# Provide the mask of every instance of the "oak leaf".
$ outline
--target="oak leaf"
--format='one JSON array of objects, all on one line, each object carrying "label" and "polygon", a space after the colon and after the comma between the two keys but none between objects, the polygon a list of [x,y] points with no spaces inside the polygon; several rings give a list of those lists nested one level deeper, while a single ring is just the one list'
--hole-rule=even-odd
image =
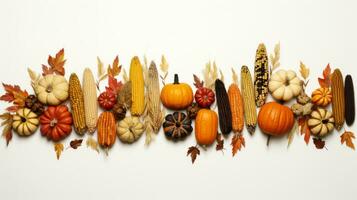
[{"label": "oak leaf", "polygon": [[76,149],[81,146],[83,139],[75,139],[70,142],[70,147],[74,149]]},{"label": "oak leaf", "polygon": [[341,140],[341,144],[344,144],[345,142],[346,146],[347,146],[354,150],[355,150],[355,145],[354,147],[353,139],[355,139],[354,133],[353,133],[349,131],[346,131],[340,136]]},{"label": "oak leaf", "polygon": [[231,143],[232,147],[232,156],[236,156],[234,155],[239,151],[241,151],[242,147],[245,147],[245,141],[244,137],[240,134],[235,134],[232,139]]},{"label": "oak leaf", "polygon": [[53,56],[49,55],[48,60],[48,65],[50,66],[42,65],[42,71],[43,71],[42,75],[44,76],[50,74],[65,75],[65,72],[64,65],[66,61],[64,58],[64,50],[63,48],[54,56],[56,57],[51,57]]},{"label": "oak leaf", "polygon": [[107,71],[108,76],[110,76],[114,77],[120,74],[122,66],[120,65],[119,64],[119,59],[117,55],[113,62],[112,66],[109,65]]},{"label": "oak leaf", "polygon": [[187,152],[187,156],[190,155],[191,157],[192,164],[194,163],[198,155],[200,155],[200,151],[196,146],[193,146],[189,147],[189,148]]},{"label": "oak leaf", "polygon": [[110,75],[108,77],[108,86],[105,87],[106,91],[109,92],[113,93],[117,95],[123,86],[122,82],[117,80],[114,76]]},{"label": "oak leaf", "polygon": [[202,88],[204,84],[204,82],[200,80],[198,76],[194,74],[193,73],[194,82],[194,86],[197,88]]},{"label": "oak leaf", "polygon": [[3,82],[3,86],[6,92],[5,94],[0,97],[0,100],[6,101],[7,102],[15,104],[5,109],[10,112],[15,112],[20,108],[24,107],[25,105],[25,101],[28,96],[28,94],[26,90],[21,90],[21,88],[17,85],[11,86],[13,85],[4,84]]},{"label": "oak leaf", "polygon": [[222,134],[217,134],[216,139],[217,144],[216,145],[216,149],[217,151],[225,149],[224,148],[224,141],[222,137]]},{"label": "oak leaf", "polygon": [[63,152],[64,148],[64,145],[61,143],[55,143],[54,145],[54,149],[56,153],[57,160],[59,160],[60,157],[62,152]]},{"label": "oak leaf", "polygon": [[323,76],[321,79],[319,76],[318,81],[321,87],[325,88],[329,88],[331,84],[331,70],[330,65],[329,63],[323,71]]},{"label": "oak leaf", "polygon": [[313,142],[314,142],[316,148],[319,149],[323,149],[325,146],[325,141],[324,141],[320,138],[313,138]]}]

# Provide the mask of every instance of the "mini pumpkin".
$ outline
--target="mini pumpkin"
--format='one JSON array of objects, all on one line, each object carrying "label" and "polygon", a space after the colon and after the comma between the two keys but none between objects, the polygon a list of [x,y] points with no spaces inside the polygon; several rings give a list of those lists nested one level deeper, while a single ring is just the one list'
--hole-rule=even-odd
[{"label": "mini pumpkin", "polygon": [[331,112],[327,110],[321,108],[317,108],[319,109],[313,111],[309,120],[308,121],[308,125],[312,134],[316,136],[321,137],[325,136],[329,133],[334,129],[334,117],[333,117]]},{"label": "mini pumpkin", "polygon": [[165,135],[169,138],[176,139],[180,139],[185,137],[190,134],[193,130],[191,123],[193,122],[191,120],[185,113],[181,112],[174,112],[173,114],[169,114],[165,117],[165,121],[163,124],[164,131]]},{"label": "mini pumpkin", "polygon": [[112,92],[104,91],[106,92],[102,92],[99,96],[98,98],[98,102],[100,106],[100,107],[106,110],[111,110],[113,108],[117,101],[116,96],[113,92]]},{"label": "mini pumpkin", "polygon": [[141,123],[139,118],[138,117],[130,116],[129,117],[125,117],[124,119],[117,123],[117,134],[119,138],[122,142],[128,143],[132,143],[139,139],[142,134],[143,134],[144,130],[144,125]]},{"label": "mini pumpkin", "polygon": [[41,116],[40,119],[41,128],[40,129],[43,136],[47,137],[47,139],[51,140],[56,142],[63,139],[69,135],[72,131],[72,122],[73,122],[71,113],[68,111],[68,107],[65,105],[61,105],[57,106],[49,106]]},{"label": "mini pumpkin", "polygon": [[61,102],[65,101],[68,97],[68,90],[69,86],[67,81],[64,76],[52,74],[50,74],[43,77],[39,80],[38,84],[34,86],[34,89],[39,101],[44,104],[49,105],[59,105]]},{"label": "mini pumpkin", "polygon": [[174,83],[165,85],[162,89],[161,92],[160,98],[162,102],[165,107],[174,110],[181,110],[187,108],[193,101],[193,93],[192,89],[189,84],[183,83],[179,83],[179,79],[177,74],[175,74],[174,79]]},{"label": "mini pumpkin", "polygon": [[207,108],[209,107],[214,103],[215,99],[215,95],[212,89],[210,89],[205,87],[201,87],[197,89],[195,95],[195,100],[198,104],[199,106],[203,108]]},{"label": "mini pumpkin", "polygon": [[16,114],[13,116],[13,120],[12,125],[13,130],[19,134],[17,135],[24,136],[28,136],[34,134],[37,129],[39,124],[39,120],[37,114],[36,114],[29,109],[27,108],[22,108],[18,110],[17,110]]},{"label": "mini pumpkin", "polygon": [[330,88],[319,88],[314,91],[313,90],[312,97],[312,103],[316,105],[324,107],[331,103],[332,99],[332,93]]},{"label": "mini pumpkin", "polygon": [[300,93],[302,89],[302,83],[300,79],[299,79],[294,71],[290,70],[279,70],[271,76],[271,78],[269,82],[269,90],[274,98],[278,100],[287,101],[291,100],[294,97],[298,96]]},{"label": "mini pumpkin", "polygon": [[261,107],[261,108],[258,115],[258,124],[263,133],[273,136],[281,136],[287,133],[293,128],[294,124],[294,115],[290,108],[288,107],[275,102],[270,102],[265,104]]},{"label": "mini pumpkin", "polygon": [[218,116],[216,112],[209,109],[200,109],[198,113],[197,114],[195,122],[195,135],[197,143],[201,145],[210,145],[214,143],[216,139],[218,130]]}]

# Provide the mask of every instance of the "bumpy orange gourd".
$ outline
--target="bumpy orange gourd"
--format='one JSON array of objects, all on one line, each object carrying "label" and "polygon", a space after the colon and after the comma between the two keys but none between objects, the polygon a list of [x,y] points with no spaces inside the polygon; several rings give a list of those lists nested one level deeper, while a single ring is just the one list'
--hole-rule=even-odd
[{"label": "bumpy orange gourd", "polygon": [[332,99],[332,93],[330,88],[319,88],[314,91],[313,91],[311,100],[313,104],[320,106],[326,106],[331,103]]},{"label": "bumpy orange gourd", "polygon": [[210,145],[215,142],[217,136],[218,126],[218,117],[216,112],[208,109],[200,109],[198,113],[197,114],[195,121],[195,135],[197,143],[201,145]]},{"label": "bumpy orange gourd", "polygon": [[160,98],[162,102],[165,107],[174,110],[181,110],[187,108],[193,101],[193,93],[192,89],[188,84],[184,83],[179,83],[178,75],[176,74],[175,73],[174,82],[175,83],[165,85],[162,89]]},{"label": "bumpy orange gourd", "polygon": [[290,109],[289,107],[280,104],[275,102],[269,102],[261,107],[260,111],[258,115],[258,124],[263,133],[273,136],[281,136],[287,133],[293,128],[294,124],[294,117],[293,113]]},{"label": "bumpy orange gourd", "polygon": [[111,147],[115,142],[116,136],[116,127],[115,118],[112,112],[105,111],[107,112],[102,112],[98,119],[97,124],[97,132],[98,142],[102,147],[107,148]]},{"label": "bumpy orange gourd", "polygon": [[60,105],[58,106],[49,106],[45,112],[41,115],[40,120],[41,127],[40,130],[43,136],[46,136],[49,140],[58,141],[68,136],[72,131],[72,115],[68,110],[67,106],[65,105]]}]

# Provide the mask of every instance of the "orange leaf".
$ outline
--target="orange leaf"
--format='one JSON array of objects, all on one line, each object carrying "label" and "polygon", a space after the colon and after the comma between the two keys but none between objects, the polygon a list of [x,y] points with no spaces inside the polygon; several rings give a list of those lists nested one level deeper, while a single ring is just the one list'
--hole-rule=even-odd
[{"label": "orange leaf", "polygon": [[235,134],[232,139],[231,146],[232,144],[232,154],[234,157],[236,153],[241,150],[242,147],[245,147],[245,141],[244,137],[240,134]]},{"label": "orange leaf", "polygon": [[122,82],[121,81],[117,81],[117,79],[111,75],[109,75],[108,78],[108,86],[106,86],[106,91],[109,92],[113,93],[117,95],[119,91],[120,91],[123,86]]},{"label": "orange leaf", "polygon": [[12,138],[12,127],[13,117],[11,113],[7,112],[0,115],[0,119],[4,120],[3,121],[1,124],[1,126],[3,126],[2,136],[5,138],[7,145],[7,147]]},{"label": "orange leaf", "polygon": [[48,61],[48,65],[50,66],[42,65],[43,74],[42,75],[44,76],[50,74],[55,74],[62,75],[62,77],[65,73],[64,65],[66,61],[64,58],[64,50],[63,48],[55,55],[57,56],[53,57],[50,55],[49,54]]},{"label": "orange leaf", "polygon": [[308,118],[306,117],[301,117],[298,119],[298,123],[301,136],[302,135],[304,135],[304,140],[307,145],[308,145],[310,140],[311,134],[311,132],[307,124]]},{"label": "orange leaf", "polygon": [[8,111],[11,112],[15,112],[19,109],[18,108],[26,106],[25,105],[25,101],[28,95],[27,91],[25,90],[21,90],[21,88],[17,85],[11,86],[13,85],[4,84],[3,82],[3,86],[6,92],[5,94],[0,97],[0,100],[6,101],[10,103],[13,103],[14,105],[7,108]]},{"label": "orange leaf", "polygon": [[351,149],[355,150],[355,148],[354,144],[352,140],[356,138],[355,137],[353,133],[349,131],[346,131],[340,136],[341,140],[341,144],[347,143],[346,144],[346,146],[350,147]]},{"label": "orange leaf", "polygon": [[117,55],[113,62],[112,66],[109,65],[108,70],[108,75],[111,76],[115,77],[116,76],[120,74],[122,66],[120,65],[119,64],[119,60]]},{"label": "orange leaf", "polygon": [[55,143],[54,145],[54,149],[56,153],[57,160],[59,160],[60,157],[62,152],[64,149],[64,147],[62,143]]},{"label": "orange leaf", "polygon": [[331,78],[331,71],[330,64],[328,64],[325,69],[324,68],[322,75],[323,73],[323,78],[318,78],[318,81],[321,87],[325,87],[326,88],[330,87],[331,83],[330,76]]}]

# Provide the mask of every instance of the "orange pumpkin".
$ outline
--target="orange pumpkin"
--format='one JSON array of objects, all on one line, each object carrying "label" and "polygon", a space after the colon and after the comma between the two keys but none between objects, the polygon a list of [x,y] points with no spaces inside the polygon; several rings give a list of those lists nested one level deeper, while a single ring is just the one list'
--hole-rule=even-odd
[{"label": "orange pumpkin", "polygon": [[216,112],[208,109],[200,109],[197,114],[195,121],[195,135],[197,143],[201,145],[210,145],[215,142],[217,136],[218,126],[218,117]]},{"label": "orange pumpkin", "polygon": [[275,102],[269,102],[262,106],[258,115],[258,124],[261,130],[266,134],[273,136],[281,136],[288,132],[293,128],[294,122],[294,115],[290,108],[288,107]]},{"label": "orange pumpkin", "polygon": [[174,79],[174,83],[166,85],[162,88],[160,97],[162,102],[165,107],[174,110],[181,110],[186,108],[192,104],[193,100],[193,93],[192,89],[188,84],[184,83],[179,83],[179,79],[177,74],[175,74]]},{"label": "orange pumpkin", "polygon": [[52,140],[56,142],[68,136],[72,131],[72,116],[68,109],[66,105],[61,105],[57,106],[49,106],[40,117],[40,122],[41,126],[40,130],[42,135],[45,136],[50,140]]}]

